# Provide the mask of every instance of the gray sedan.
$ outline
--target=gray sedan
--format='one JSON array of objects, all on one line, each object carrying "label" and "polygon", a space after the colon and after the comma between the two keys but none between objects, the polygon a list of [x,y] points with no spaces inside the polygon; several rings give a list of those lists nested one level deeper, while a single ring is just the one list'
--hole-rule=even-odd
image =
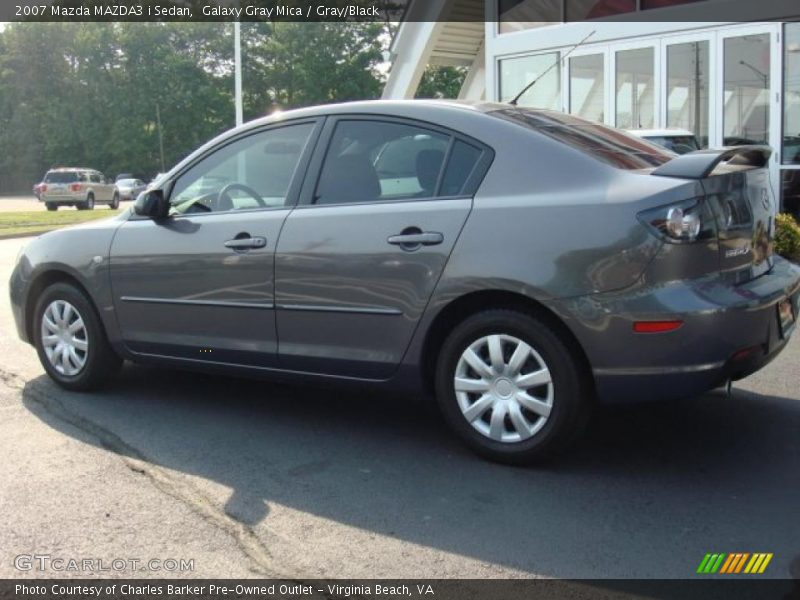
[{"label": "gray sedan", "polygon": [[117,180],[116,185],[120,200],[123,201],[135,200],[142,191],[146,188],[146,184],[142,181],[134,178],[126,178]]},{"label": "gray sedan", "polygon": [[492,459],[518,463],[553,455],[579,433],[594,403],[669,399],[694,395],[756,371],[782,350],[794,328],[800,293],[800,269],[773,254],[775,202],[768,181],[769,147],[753,146],[676,155],[623,132],[558,113],[487,103],[413,101],[356,103],[296,110],[252,122],[208,142],[162,177],[128,211],[112,219],[49,233],[30,243],[21,254],[9,286],[19,336],[35,346],[45,370],[62,387],[73,390],[96,389],[124,360],[212,371],[374,387],[433,394],[452,429],[473,449]]}]

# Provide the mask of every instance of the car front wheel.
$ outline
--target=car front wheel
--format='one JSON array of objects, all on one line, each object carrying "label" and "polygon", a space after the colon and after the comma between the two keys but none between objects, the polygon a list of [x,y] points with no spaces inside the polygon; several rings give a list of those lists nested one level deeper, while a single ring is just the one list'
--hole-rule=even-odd
[{"label": "car front wheel", "polygon": [[34,326],[35,344],[40,361],[48,374],[55,382],[66,389],[80,391],[96,389],[102,385],[109,377],[117,372],[122,362],[108,343],[101,323],[92,305],[81,291],[69,284],[59,283],[50,286],[41,295],[36,305]]},{"label": "car front wheel", "polygon": [[469,317],[454,329],[442,346],[436,370],[436,394],[442,412],[451,427],[470,448],[489,459],[512,464],[525,464],[549,457],[561,450],[581,432],[588,418],[590,406],[589,384],[573,353],[549,324],[530,314],[509,310],[488,310]]}]

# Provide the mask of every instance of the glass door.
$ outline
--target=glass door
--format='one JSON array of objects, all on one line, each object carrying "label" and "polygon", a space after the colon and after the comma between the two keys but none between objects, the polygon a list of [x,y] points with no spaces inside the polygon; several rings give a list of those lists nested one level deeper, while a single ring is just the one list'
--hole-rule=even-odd
[{"label": "glass door", "polygon": [[667,128],[684,130],[694,135],[700,148],[708,148],[713,137],[712,124],[710,117],[713,113],[712,104],[714,95],[713,82],[711,75],[714,58],[713,34],[707,33],[699,35],[666,37],[662,41],[662,65],[664,98],[662,104],[662,121]]},{"label": "glass door", "polygon": [[613,52],[614,68],[614,126],[623,129],[651,129],[657,127],[658,115],[660,106],[656,83],[659,79],[657,71],[658,64],[657,57],[659,48],[655,45],[620,47]]},{"label": "glass door", "polygon": [[609,79],[608,68],[607,51],[603,49],[588,49],[583,52],[577,52],[568,57],[568,70],[565,88],[568,92],[566,109],[568,113],[599,123],[613,124],[609,108],[610,103],[608,97],[606,84]]},{"label": "glass door", "polygon": [[782,101],[783,99],[781,146],[780,175],[783,211],[792,213],[800,220],[800,23],[788,23],[783,26],[783,78]]},{"label": "glass door", "polygon": [[717,33],[716,48],[720,59],[716,60],[719,109],[714,114],[718,130],[717,137],[712,146],[727,146],[749,144],[769,144],[774,150],[770,164],[770,177],[776,199],[781,197],[780,172],[781,124],[782,118],[780,97],[782,53],[779,41],[781,23],[745,24],[724,29]]}]

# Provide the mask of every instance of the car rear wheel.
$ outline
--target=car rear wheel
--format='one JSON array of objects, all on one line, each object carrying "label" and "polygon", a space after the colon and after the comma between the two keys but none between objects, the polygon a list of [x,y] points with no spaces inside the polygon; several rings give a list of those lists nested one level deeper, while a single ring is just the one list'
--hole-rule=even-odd
[{"label": "car rear wheel", "polygon": [[463,441],[476,452],[492,460],[514,464],[525,464],[549,457],[561,450],[583,430],[590,411],[590,394],[585,375],[569,348],[546,322],[526,313],[508,310],[489,310],[471,316],[455,328],[443,344],[437,364],[436,391],[438,402],[446,420]]},{"label": "car rear wheel", "polygon": [[99,318],[91,304],[82,292],[75,287],[65,283],[56,283],[45,289],[37,303],[34,315],[34,330],[35,344],[39,358],[48,375],[57,383],[66,389],[80,391],[96,389],[119,370],[122,361],[109,344]]},{"label": "car rear wheel", "polygon": [[55,211],[58,209],[58,205],[54,203],[50,202],[46,202],[45,205],[47,210],[50,211]]},{"label": "car rear wheel", "polygon": [[113,211],[119,208],[120,200],[119,196],[116,192],[113,197],[112,202],[110,203],[110,207]]},{"label": "car rear wheel", "polygon": [[89,194],[86,199],[83,203],[76,205],[79,210],[94,210],[95,200],[93,194]]}]

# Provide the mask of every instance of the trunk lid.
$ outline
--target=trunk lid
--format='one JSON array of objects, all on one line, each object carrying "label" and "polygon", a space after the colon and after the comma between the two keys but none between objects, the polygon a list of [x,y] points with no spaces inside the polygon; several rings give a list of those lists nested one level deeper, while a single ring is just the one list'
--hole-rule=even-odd
[{"label": "trunk lid", "polygon": [[773,243],[775,224],[776,205],[771,188],[767,168],[750,169],[735,167],[720,166],[716,172],[702,182],[709,204],[717,219],[721,271],[734,273],[738,282],[748,280],[770,271],[773,265]]},{"label": "trunk lid", "polygon": [[715,218],[717,226],[720,270],[733,275],[737,281],[746,281],[769,271],[773,265],[773,242],[777,207],[770,183],[767,165],[773,150],[767,146],[742,146],[717,150],[704,150],[681,155],[653,171],[653,175],[699,180],[705,193],[704,199]]}]

